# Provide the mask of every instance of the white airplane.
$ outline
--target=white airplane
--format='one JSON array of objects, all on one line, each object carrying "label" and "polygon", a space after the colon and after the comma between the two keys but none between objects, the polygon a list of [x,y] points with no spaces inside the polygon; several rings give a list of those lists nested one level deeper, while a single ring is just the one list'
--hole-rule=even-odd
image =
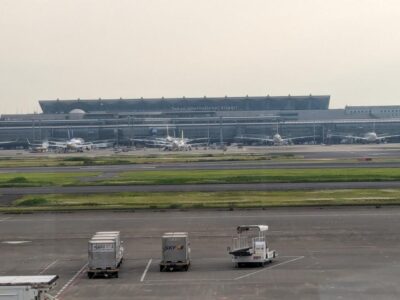
[{"label": "white airplane", "polygon": [[303,140],[312,139],[315,137],[313,136],[304,136],[289,138],[284,138],[278,133],[277,133],[272,136],[272,138],[264,137],[249,137],[243,136],[237,137],[235,138],[241,140],[252,141],[261,142],[274,145],[275,146],[287,145],[292,144],[294,141],[299,140]]},{"label": "white airplane", "polygon": [[40,143],[30,143],[28,139],[27,141],[29,146],[29,150],[34,153],[40,153],[47,152],[49,149],[49,143],[48,141],[44,141]]},{"label": "white airplane", "polygon": [[167,125],[167,135],[165,138],[161,138],[155,137],[157,138],[139,139],[131,139],[131,141],[136,142],[143,143],[151,147],[155,147],[160,148],[165,151],[188,151],[192,150],[192,146],[199,145],[203,145],[207,143],[192,143],[199,141],[207,139],[209,138],[190,139],[184,138],[183,130],[181,133],[181,137],[180,138],[169,136],[169,129]]},{"label": "white airplane", "polygon": [[18,140],[10,141],[4,141],[0,142],[0,149],[13,149],[22,148],[26,148],[28,147],[28,143],[24,140],[16,139]]},{"label": "white airplane", "polygon": [[392,138],[400,137],[400,135],[378,135],[376,132],[372,131],[373,132],[368,132],[364,134],[364,136],[343,135],[337,134],[328,134],[327,136],[328,138],[335,137],[345,140],[357,142],[372,143],[380,143]]},{"label": "white airplane", "polygon": [[49,147],[57,150],[61,150],[65,152],[74,151],[78,152],[82,152],[86,150],[88,151],[92,149],[93,145],[94,144],[90,142],[86,142],[81,138],[72,138],[66,141],[49,141]]},{"label": "white airplane", "polygon": [[260,142],[272,145],[277,146],[292,144],[294,141],[299,140],[306,140],[313,139],[317,136],[311,135],[313,136],[302,136],[298,137],[284,138],[279,134],[278,126],[277,124],[276,133],[271,137],[273,138],[265,137],[258,137],[244,136],[236,137],[236,139],[244,141],[253,141]]}]

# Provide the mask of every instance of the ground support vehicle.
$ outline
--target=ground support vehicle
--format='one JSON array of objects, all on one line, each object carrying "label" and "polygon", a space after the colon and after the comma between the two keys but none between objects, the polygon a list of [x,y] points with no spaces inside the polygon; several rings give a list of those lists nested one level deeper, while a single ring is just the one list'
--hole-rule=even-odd
[{"label": "ground support vehicle", "polygon": [[189,240],[188,233],[184,232],[172,232],[170,233],[165,233],[162,237],[162,259],[160,263],[160,272],[165,271],[170,271],[179,270],[188,271],[190,264],[190,244]]},{"label": "ground support vehicle", "polygon": [[87,274],[88,278],[92,278],[96,276],[101,275],[105,277],[119,277],[119,268],[122,263],[123,259],[123,253],[124,251],[120,237],[120,232],[98,232],[89,240],[88,247],[88,267]]},{"label": "ground support vehicle", "polygon": [[48,293],[56,284],[59,277],[56,275],[48,275],[44,276],[0,276],[0,300],[52,300],[56,299]]},{"label": "ground support vehicle", "polygon": [[270,250],[267,245],[265,234],[268,229],[268,225],[241,225],[237,227],[237,237],[233,238],[231,247],[228,247],[228,251],[231,256],[232,254],[232,261],[235,267],[241,267],[246,265],[250,265],[263,266],[267,263],[271,263],[277,255],[276,250]]}]

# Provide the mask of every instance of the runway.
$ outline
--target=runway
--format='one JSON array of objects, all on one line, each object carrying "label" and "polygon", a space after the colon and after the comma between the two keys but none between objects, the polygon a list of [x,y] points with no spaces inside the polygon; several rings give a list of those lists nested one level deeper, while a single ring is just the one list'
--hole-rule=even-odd
[{"label": "runway", "polygon": [[[59,282],[52,294],[63,300],[110,299],[144,299],[148,300],[163,299],[175,300],[190,299],[198,300],[255,299],[400,299],[398,280],[400,273],[400,207],[370,208],[319,208],[223,211],[153,212],[88,212],[57,214],[0,215],[0,265],[0,275],[22,275],[55,274],[60,276]],[[235,227],[241,224],[266,224],[270,226],[268,234],[269,247],[278,251],[279,256],[272,264],[262,268],[252,268],[234,269],[226,249],[235,233]],[[120,230],[125,248],[125,259],[118,279],[87,279],[84,273],[87,257],[87,242],[94,231]],[[158,272],[161,250],[161,234],[168,231],[188,231],[191,240],[192,256],[192,268],[187,272]]]}]

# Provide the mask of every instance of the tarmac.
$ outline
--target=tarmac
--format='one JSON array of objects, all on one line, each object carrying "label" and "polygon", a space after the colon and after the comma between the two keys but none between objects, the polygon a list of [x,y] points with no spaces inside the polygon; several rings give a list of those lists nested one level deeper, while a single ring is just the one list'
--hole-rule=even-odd
[{"label": "tarmac", "polygon": [[[380,208],[372,207],[312,208],[272,208],[261,210],[212,211],[208,210],[178,211],[151,211],[48,213],[22,214],[0,214],[0,276],[11,275],[59,275],[60,279],[52,293],[58,300],[109,299],[180,300],[187,299],[202,300],[287,299],[400,299],[400,253],[400,207],[385,206]],[[0,189],[1,201],[11,201],[22,194],[148,191],[185,191],[321,189],[366,188],[400,188],[399,182],[362,182],[334,183],[286,183],[231,185],[199,185],[60,187]],[[400,144],[373,145],[299,146],[271,147],[249,147],[245,149],[228,149],[228,152],[290,153],[321,162],[301,162],[302,168],[377,167],[399,167],[400,163],[359,161],[354,163],[328,162],[332,158],[400,158]],[[278,259],[263,268],[234,268],[227,250],[235,233],[235,227],[241,224],[266,224],[270,226],[268,234],[269,247],[279,253]],[[88,279],[85,273],[87,261],[87,242],[95,231],[110,231],[121,230],[125,250],[124,261],[118,279]],[[122,171],[153,169],[213,169],[236,168],[300,168],[300,163],[261,162],[232,162],[106,166],[0,169],[0,172],[59,172],[100,171],[104,177]],[[192,266],[188,272],[159,272],[161,249],[161,235],[168,231],[186,231],[190,234],[192,253]],[[84,153],[61,154],[59,155],[93,156],[113,153],[107,150]],[[157,150],[143,150],[125,153],[141,155],[160,152]],[[0,157],[10,155],[11,151],[0,151]],[[59,154],[33,154],[25,152],[19,155],[55,155]],[[218,153],[208,150],[203,153]]]},{"label": "tarmac", "polygon": [[[400,275],[400,207],[347,207],[343,208],[285,208],[261,210],[212,211],[206,210],[187,211],[107,212],[45,213],[14,215],[0,214],[0,275],[59,275],[60,279],[52,294],[63,300],[104,299],[143,299],[147,300],[164,299],[174,300],[193,299],[197,300],[256,299],[400,299],[400,287],[398,279]],[[235,227],[242,224],[266,224],[270,226],[268,233],[269,247],[279,253],[278,259],[263,268],[234,268],[227,250],[235,233]],[[88,279],[85,273],[87,258],[87,243],[94,231],[121,230],[125,253],[119,279],[109,278]],[[161,249],[161,235],[168,231],[187,231],[190,237],[192,252],[192,266],[188,272],[159,272]]]},{"label": "tarmac", "polygon": [[[376,144],[358,145],[333,145],[329,146],[313,145],[301,145],[269,147],[249,147],[243,148],[229,147],[225,154],[237,154],[276,155],[289,154],[302,159],[302,161],[293,161],[289,159],[281,161],[272,160],[242,161],[228,161],[176,163],[166,161],[166,163],[111,165],[83,166],[35,167],[0,168],[0,173],[61,172],[96,172],[107,173],[111,175],[121,172],[144,170],[190,170],[194,169],[205,170],[238,169],[285,169],[302,168],[306,169],[331,168],[373,168],[400,167],[400,162],[386,161],[373,161],[377,159],[387,159],[400,158],[400,144]],[[81,157],[112,156],[116,154],[108,148],[104,150],[97,150],[81,153],[65,153],[61,154],[47,153],[30,153],[26,151],[6,150],[0,151],[0,157],[69,157]],[[221,154],[222,150],[195,150],[188,152],[162,152],[156,149],[148,149],[117,153],[118,157],[126,155],[141,156],[162,155],[166,157],[170,155]],[[344,159],[356,161],[342,161]]]}]

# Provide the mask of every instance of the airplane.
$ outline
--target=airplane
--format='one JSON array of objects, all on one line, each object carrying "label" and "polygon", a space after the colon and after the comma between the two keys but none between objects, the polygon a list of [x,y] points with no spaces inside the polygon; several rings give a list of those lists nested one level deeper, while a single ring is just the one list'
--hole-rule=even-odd
[{"label": "airplane", "polygon": [[0,142],[0,149],[11,149],[26,148],[28,147],[28,143],[24,140],[16,139],[18,140],[10,141],[4,141]]},{"label": "airplane", "polygon": [[204,140],[209,138],[204,138],[192,139],[184,138],[184,134],[182,130],[180,138],[169,136],[169,129],[167,125],[167,136],[163,138],[157,138],[159,137],[144,139],[131,139],[132,142],[136,142],[143,143],[148,146],[160,148],[165,151],[188,151],[192,150],[192,146],[199,145],[203,145],[207,143],[193,143]]},{"label": "airplane", "polygon": [[87,142],[82,138],[73,137],[73,130],[71,133],[68,129],[68,139],[61,141],[54,141],[56,140],[46,142],[48,143],[48,148],[53,149],[57,151],[64,152],[78,152],[89,151],[95,149],[102,149],[109,148],[114,146],[114,140],[103,140]]},{"label": "airplane", "polygon": [[44,141],[40,143],[30,143],[28,139],[27,142],[29,146],[29,150],[34,153],[41,153],[48,152],[49,148],[49,143],[48,141]]},{"label": "airplane", "polygon": [[366,133],[362,136],[345,135],[335,134],[328,134],[327,137],[330,138],[334,137],[339,138],[343,140],[358,142],[367,143],[380,143],[392,138],[400,137],[400,135],[378,135],[375,131],[371,131]]},{"label": "airplane", "polygon": [[276,146],[287,145],[291,144],[295,141],[298,140],[302,140],[313,139],[317,136],[314,135],[310,136],[304,136],[288,138],[283,138],[279,133],[278,126],[277,124],[276,133],[271,137],[273,138],[265,137],[260,137],[242,136],[236,137],[237,140],[246,141],[251,141],[260,142]]},{"label": "airplane", "polygon": [[293,143],[294,141],[299,140],[303,140],[312,139],[315,137],[313,136],[304,136],[289,138],[284,138],[278,133],[277,133],[272,136],[272,138],[265,137],[252,137],[240,136],[235,138],[244,141],[252,141],[261,142],[269,144],[276,146],[288,145]]},{"label": "airplane", "polygon": [[94,144],[90,142],[86,142],[81,138],[71,138],[71,139],[64,141],[49,141],[49,148],[54,149],[65,152],[75,151],[78,152],[82,152],[86,149],[88,151],[92,149],[93,145]]}]

